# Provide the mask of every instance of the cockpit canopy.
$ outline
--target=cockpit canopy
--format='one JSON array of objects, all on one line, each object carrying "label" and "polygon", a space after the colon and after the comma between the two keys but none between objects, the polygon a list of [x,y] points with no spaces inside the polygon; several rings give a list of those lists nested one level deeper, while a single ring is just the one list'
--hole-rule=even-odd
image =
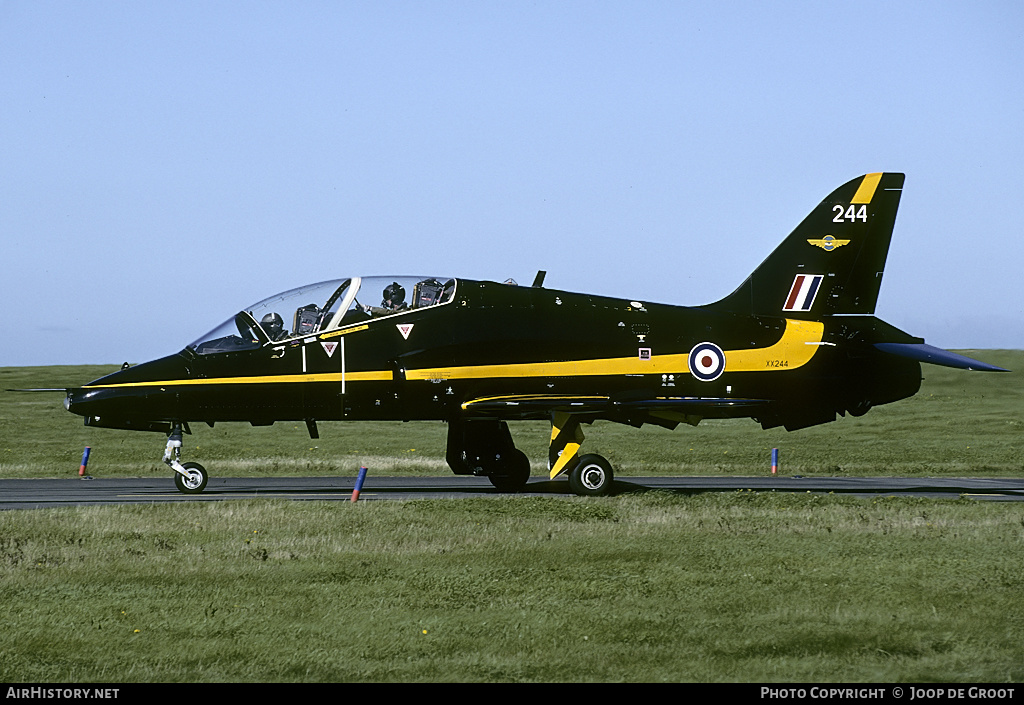
[{"label": "cockpit canopy", "polygon": [[199,355],[245,350],[360,323],[373,319],[448,303],[453,299],[457,280],[440,277],[397,276],[393,277],[359,277],[327,281],[296,288],[268,298],[248,307],[186,347]]}]

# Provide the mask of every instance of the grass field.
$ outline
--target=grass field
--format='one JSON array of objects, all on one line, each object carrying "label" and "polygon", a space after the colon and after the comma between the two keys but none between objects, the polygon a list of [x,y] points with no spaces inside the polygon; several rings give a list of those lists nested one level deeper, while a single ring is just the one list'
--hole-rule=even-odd
[{"label": "grass field", "polygon": [[1020,504],[741,493],[693,497],[654,493],[598,500],[501,496],[469,500],[349,503],[253,502],[18,511],[0,513],[0,573],[5,626],[0,633],[0,677],[4,682],[325,681],[460,681],[1019,682],[1024,676],[1024,588],[1024,508]]},{"label": "grass field", "polygon": [[[1024,678],[1024,507],[1021,503],[739,492],[695,495],[656,492],[603,498],[494,496],[475,499],[347,503],[255,501],[0,512],[0,678],[5,682],[413,682],[690,681],[717,682],[1018,682]],[[673,432],[598,424],[588,429],[586,449],[606,454],[623,474],[766,474],[770,447],[782,448],[783,473],[1019,476],[1024,470],[1024,393],[1019,374],[986,375],[932,368],[918,397],[804,432],[762,431],[752,422],[707,423]],[[200,460],[215,475],[352,475],[361,463],[377,474],[443,473],[443,424],[322,424],[320,440],[311,442],[301,425],[200,427],[186,442],[186,459]],[[76,477],[83,446],[94,448],[89,470],[98,476],[163,474],[161,435],[87,429],[60,407],[61,395],[0,393],[0,477]],[[104,368],[0,368],[0,389],[77,383],[97,377]],[[543,424],[519,424],[512,430],[541,473],[548,431]],[[1024,352],[983,351],[975,356],[1012,369],[1024,369]]]}]

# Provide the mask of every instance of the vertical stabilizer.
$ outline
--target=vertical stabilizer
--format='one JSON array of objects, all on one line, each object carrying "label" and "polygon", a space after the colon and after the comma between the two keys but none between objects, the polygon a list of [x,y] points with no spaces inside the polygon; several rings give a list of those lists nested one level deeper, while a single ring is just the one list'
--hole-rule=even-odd
[{"label": "vertical stabilizer", "polygon": [[875,307],[904,180],[902,173],[872,173],[852,180],[835,190],[816,207],[734,293],[711,305],[712,309],[747,315],[768,315],[799,319],[815,319],[834,314],[874,314]]}]

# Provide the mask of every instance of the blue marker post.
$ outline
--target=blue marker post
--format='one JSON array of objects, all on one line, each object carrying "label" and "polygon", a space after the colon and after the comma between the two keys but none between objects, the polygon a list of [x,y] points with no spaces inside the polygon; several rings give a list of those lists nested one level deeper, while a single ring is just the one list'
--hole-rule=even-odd
[{"label": "blue marker post", "polygon": [[778,464],[779,452],[778,448],[773,448],[771,454],[771,474],[776,476],[778,469]]},{"label": "blue marker post", "polygon": [[85,447],[80,467],[79,474],[80,477],[84,477],[85,475],[87,465],[91,450],[91,447]]},{"label": "blue marker post", "polygon": [[360,469],[350,501],[355,502],[357,501],[363,485],[367,472],[367,467],[363,466]]}]

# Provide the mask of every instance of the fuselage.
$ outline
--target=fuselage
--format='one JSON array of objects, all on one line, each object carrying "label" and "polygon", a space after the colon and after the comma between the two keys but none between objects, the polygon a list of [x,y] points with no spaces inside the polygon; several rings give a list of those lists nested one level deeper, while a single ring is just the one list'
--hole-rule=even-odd
[{"label": "fuselage", "polygon": [[[837,318],[814,321],[732,314],[703,308],[663,305],[547,289],[460,279],[447,281],[446,297],[426,305],[401,308],[351,307],[301,332],[298,322],[286,336],[274,341],[260,331],[196,343],[173,355],[126,368],[69,392],[67,406],[92,425],[165,431],[171,422],[244,421],[259,425],[281,420],[438,419],[473,418],[473,400],[541,396],[608,400],[587,409],[593,417],[634,424],[693,422],[706,417],[753,416],[764,425],[797,428],[833,420],[838,413],[867,411],[868,407],[913,395],[920,383],[920,366],[912,360],[895,360],[871,348],[874,317]],[[682,399],[738,400],[736,405],[697,406],[691,411],[632,411],[620,403],[632,399]],[[509,404],[505,418],[550,417],[550,411],[533,412],[528,406]]]}]

